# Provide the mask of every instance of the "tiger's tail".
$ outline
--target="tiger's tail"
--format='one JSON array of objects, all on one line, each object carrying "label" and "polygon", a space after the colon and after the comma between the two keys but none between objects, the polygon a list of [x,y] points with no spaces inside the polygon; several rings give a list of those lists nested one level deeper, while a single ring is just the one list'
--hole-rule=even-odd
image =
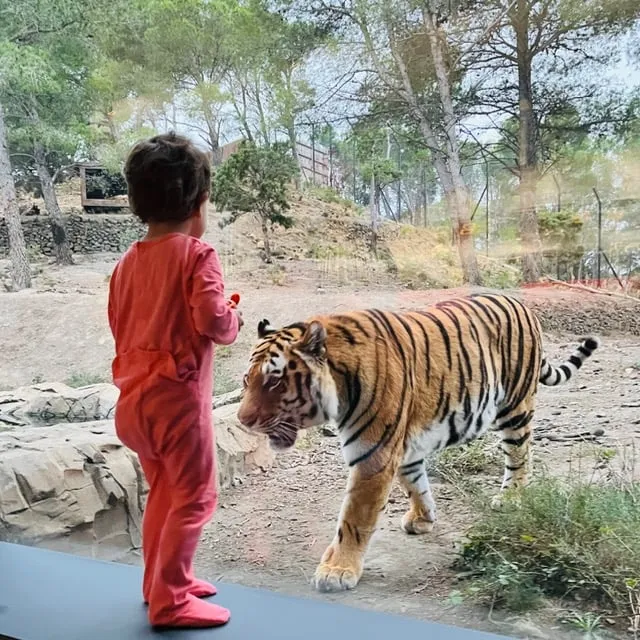
[{"label": "tiger's tail", "polygon": [[563,384],[569,380],[600,345],[600,339],[596,337],[590,337],[583,340],[579,347],[564,363],[559,366],[555,366],[547,361],[546,357],[543,358],[541,371],[539,381],[546,386],[555,386]]}]

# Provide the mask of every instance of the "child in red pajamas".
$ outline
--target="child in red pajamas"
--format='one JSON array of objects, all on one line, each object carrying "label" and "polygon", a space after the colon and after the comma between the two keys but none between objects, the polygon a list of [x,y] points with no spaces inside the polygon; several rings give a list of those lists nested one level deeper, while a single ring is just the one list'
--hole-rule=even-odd
[{"label": "child in red pajamas", "polygon": [[130,208],[149,227],[145,239],[134,243],[117,264],[110,281],[109,320],[117,349],[113,367],[114,382],[120,391],[115,417],[117,434],[124,444],[137,453],[150,488],[143,520],[144,598],[149,605],[149,621],[155,626],[211,627],[226,623],[231,615],[226,609],[198,598],[215,595],[216,587],[193,576],[193,558],[202,529],[214,512],[217,500],[212,405],[214,343],[228,345],[235,341],[243,320],[234,303],[226,300],[220,262],[214,249],[200,240],[206,228],[206,208],[210,186],[210,167],[207,157],[186,139],[169,133],[135,145],[125,166]]}]

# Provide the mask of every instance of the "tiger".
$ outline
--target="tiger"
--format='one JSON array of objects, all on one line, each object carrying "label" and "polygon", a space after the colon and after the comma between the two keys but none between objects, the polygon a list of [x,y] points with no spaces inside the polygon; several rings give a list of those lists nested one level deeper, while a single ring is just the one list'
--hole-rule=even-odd
[{"label": "tiger", "polygon": [[426,460],[449,446],[465,444],[485,434],[491,428],[499,432],[504,456],[504,474],[498,500],[505,490],[523,488],[529,480],[534,402],[539,382],[550,387],[566,383],[601,344],[598,337],[585,338],[566,362],[557,367],[550,363],[543,352],[541,326],[534,312],[513,296],[479,293],[442,301],[424,309],[398,312],[373,309],[318,316],[277,329],[266,318],[258,323],[258,340],[243,378],[243,391],[236,418],[248,432],[266,434],[274,450],[293,448],[300,430],[329,423],[336,425],[344,460],[349,470],[346,491],[333,540],[323,554],[312,581],[318,591],[333,592],[354,589],[362,576],[365,553],[396,476],[408,497],[409,506],[400,523],[407,534],[427,534],[436,524],[436,507],[427,475]]}]

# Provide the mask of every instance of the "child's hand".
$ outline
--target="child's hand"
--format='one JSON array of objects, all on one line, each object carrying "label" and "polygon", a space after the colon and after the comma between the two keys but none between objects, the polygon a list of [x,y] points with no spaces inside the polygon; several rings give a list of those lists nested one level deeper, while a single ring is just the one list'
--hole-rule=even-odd
[{"label": "child's hand", "polygon": [[239,304],[240,302],[240,295],[237,293],[233,293],[230,297],[230,298],[227,302],[227,304],[231,307],[235,309]]}]

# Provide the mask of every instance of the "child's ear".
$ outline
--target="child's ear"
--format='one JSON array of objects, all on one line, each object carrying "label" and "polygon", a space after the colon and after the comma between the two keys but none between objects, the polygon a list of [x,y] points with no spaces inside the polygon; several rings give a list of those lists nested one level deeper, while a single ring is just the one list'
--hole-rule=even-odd
[{"label": "child's ear", "polygon": [[201,217],[202,218],[206,218],[208,201],[209,201],[209,194],[205,193],[202,197],[201,201],[197,209],[193,212],[193,216]]}]

